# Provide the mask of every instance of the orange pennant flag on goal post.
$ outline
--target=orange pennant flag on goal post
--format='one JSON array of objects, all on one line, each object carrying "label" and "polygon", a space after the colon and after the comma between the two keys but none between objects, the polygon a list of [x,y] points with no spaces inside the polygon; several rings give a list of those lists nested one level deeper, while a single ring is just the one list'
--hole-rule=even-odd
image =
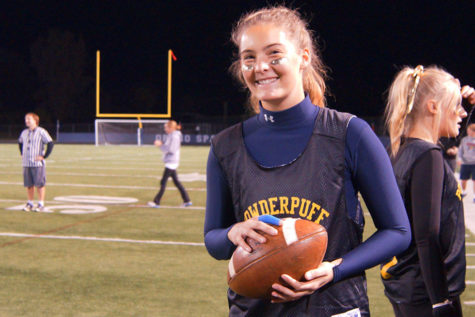
[{"label": "orange pennant flag on goal post", "polygon": [[170,50],[171,54],[172,57],[175,62],[177,59],[172,50]]}]

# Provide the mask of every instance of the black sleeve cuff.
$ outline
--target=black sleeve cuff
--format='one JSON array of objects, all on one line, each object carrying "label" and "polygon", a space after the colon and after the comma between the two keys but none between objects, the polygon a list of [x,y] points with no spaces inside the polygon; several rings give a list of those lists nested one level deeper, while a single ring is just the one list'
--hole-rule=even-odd
[{"label": "black sleeve cuff", "polygon": [[54,146],[53,142],[49,142],[48,144],[47,142],[47,148],[45,153],[44,158],[45,159],[50,155],[52,151]]}]

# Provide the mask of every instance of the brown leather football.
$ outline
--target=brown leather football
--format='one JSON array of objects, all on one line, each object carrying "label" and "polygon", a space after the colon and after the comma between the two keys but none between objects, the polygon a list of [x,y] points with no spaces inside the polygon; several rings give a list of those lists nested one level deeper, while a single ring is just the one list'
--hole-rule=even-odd
[{"label": "brown leather football", "polygon": [[272,284],[278,282],[282,283],[281,275],[286,274],[297,280],[304,281],[304,275],[307,271],[318,267],[322,261],[326,251],[327,243],[327,233],[324,227],[308,220],[291,218],[282,219],[280,226],[273,226],[278,230],[278,234],[273,236],[260,232],[267,240],[263,245],[252,239],[247,241],[253,250],[250,254],[239,246],[234,252],[228,266],[228,285],[235,292],[243,296],[254,298],[271,298]]}]

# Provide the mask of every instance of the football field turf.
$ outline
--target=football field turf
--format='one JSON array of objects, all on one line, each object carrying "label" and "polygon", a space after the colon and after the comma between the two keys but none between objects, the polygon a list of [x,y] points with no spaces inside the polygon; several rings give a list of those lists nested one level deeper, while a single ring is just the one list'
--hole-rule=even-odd
[{"label": "football field turf", "polygon": [[[46,203],[50,212],[39,213],[25,212],[18,210],[25,202],[26,192],[22,185],[21,163],[17,145],[0,144],[0,316],[227,316],[226,283],[227,261],[217,261],[209,256],[203,244],[203,224],[206,191],[204,178],[209,147],[182,147],[181,163],[178,173],[193,202],[192,208],[181,208],[181,198],[170,179],[162,203],[163,207],[159,209],[144,207],[154,197],[163,168],[160,151],[153,147],[118,146],[110,147],[96,147],[88,145],[56,145],[47,163],[47,192]],[[383,293],[378,268],[367,271],[372,316],[391,316],[393,311]],[[475,237],[467,232],[467,281],[475,281]],[[475,285],[469,285],[461,299],[465,302],[475,301]],[[366,217],[365,238],[375,231],[370,217]],[[465,316],[475,316],[475,306],[464,305]]]}]

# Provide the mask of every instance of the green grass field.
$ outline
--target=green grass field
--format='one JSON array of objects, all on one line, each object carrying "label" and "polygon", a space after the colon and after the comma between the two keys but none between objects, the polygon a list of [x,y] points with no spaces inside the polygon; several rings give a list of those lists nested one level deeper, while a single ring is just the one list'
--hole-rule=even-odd
[{"label": "green grass field", "polygon": [[[164,208],[156,209],[142,207],[155,195],[163,167],[159,150],[152,147],[98,147],[82,145],[56,145],[47,165],[47,205],[53,209],[53,213],[29,213],[9,209],[24,204],[26,195],[22,180],[20,156],[16,145],[0,145],[0,316],[227,316],[226,283],[227,261],[217,261],[210,257],[202,244],[205,198],[205,182],[201,179],[184,183],[193,201],[193,208],[179,208],[181,200],[171,181],[162,201]],[[190,176],[204,176],[208,147],[183,147],[179,174],[183,180]],[[377,268],[367,271],[372,316],[392,316],[392,310],[383,293]],[[116,203],[87,203],[77,198],[75,202],[58,201],[54,198],[73,195],[126,197],[135,198],[138,202]],[[475,301],[475,285],[468,285],[462,299],[466,301]],[[71,214],[75,210],[89,210],[103,206],[108,210],[95,213]],[[369,217],[364,233],[367,238],[375,229]],[[464,305],[465,316],[475,316],[475,306]],[[475,280],[475,273],[468,268],[467,280]],[[475,254],[475,246],[467,246],[467,254]],[[467,256],[468,265],[475,265],[475,257]],[[475,237],[469,234],[467,241],[475,244]],[[160,244],[160,241],[172,241],[174,244]]]}]

